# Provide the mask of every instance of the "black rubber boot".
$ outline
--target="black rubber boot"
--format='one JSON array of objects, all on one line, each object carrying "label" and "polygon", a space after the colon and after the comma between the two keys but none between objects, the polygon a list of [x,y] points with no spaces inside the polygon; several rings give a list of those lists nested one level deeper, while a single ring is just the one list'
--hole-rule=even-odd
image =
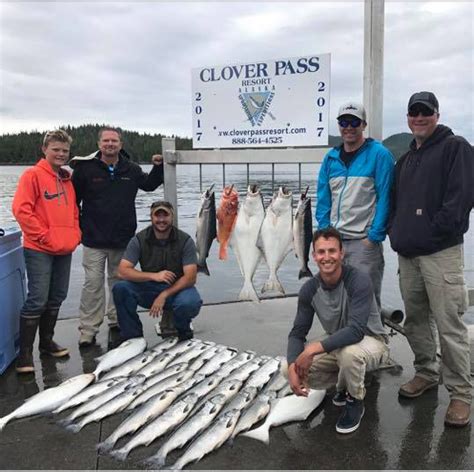
[{"label": "black rubber boot", "polygon": [[39,326],[39,337],[40,335],[39,349],[42,354],[47,354],[57,358],[63,357],[69,355],[68,349],[60,346],[53,341],[54,331],[59,311],[59,308],[55,309],[47,308],[41,316]]},{"label": "black rubber boot", "polygon": [[182,332],[178,332],[178,342],[184,341],[188,340],[193,339],[194,335],[193,330],[189,329],[189,330]]},{"label": "black rubber boot", "polygon": [[40,319],[40,317],[35,317],[33,318],[20,316],[20,350],[16,365],[16,372],[22,374],[34,372],[33,353],[33,345]]},{"label": "black rubber boot", "polygon": [[164,339],[177,336],[178,332],[175,327],[173,317],[174,317],[173,310],[164,309],[159,323],[161,336]]}]

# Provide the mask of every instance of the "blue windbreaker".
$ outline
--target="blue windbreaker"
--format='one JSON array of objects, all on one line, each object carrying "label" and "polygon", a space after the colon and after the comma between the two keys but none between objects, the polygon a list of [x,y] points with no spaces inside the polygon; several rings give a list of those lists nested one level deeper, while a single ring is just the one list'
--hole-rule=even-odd
[{"label": "blue windbreaker", "polygon": [[331,226],[339,230],[345,239],[360,239],[367,238],[373,242],[382,242],[385,238],[390,206],[390,195],[394,173],[394,158],[390,151],[379,142],[368,137],[353,159],[348,168],[340,158],[341,147],[331,149],[324,158],[319,174],[317,188],[317,202],[315,215],[319,230]]}]

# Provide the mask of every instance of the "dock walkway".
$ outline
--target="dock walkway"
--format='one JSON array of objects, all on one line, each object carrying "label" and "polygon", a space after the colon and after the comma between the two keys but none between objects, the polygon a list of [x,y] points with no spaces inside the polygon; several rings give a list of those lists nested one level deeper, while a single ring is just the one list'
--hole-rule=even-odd
[{"label": "dock walkway", "polygon": [[[233,448],[226,445],[188,468],[205,470],[338,469],[474,469],[474,441],[471,426],[461,429],[445,428],[443,421],[449,400],[446,389],[441,386],[414,400],[404,400],[397,396],[398,386],[413,375],[412,356],[406,339],[400,333],[391,337],[391,356],[400,367],[376,372],[371,378],[365,403],[366,412],[359,429],[350,435],[340,435],[334,430],[340,409],[332,404],[329,395],[307,421],[271,429],[269,446],[248,438],[236,438]],[[95,446],[107,437],[124,418],[124,414],[118,414],[97,424],[90,424],[77,434],[68,433],[49,416],[13,421],[0,434],[0,469],[100,470],[121,469],[143,469],[142,460],[156,452],[163,439],[156,441],[146,448],[133,450],[126,462],[119,462],[107,456],[98,456]],[[204,306],[194,325],[196,338],[227,344],[240,350],[251,349],[260,354],[285,355],[287,336],[293,320],[296,306],[296,298],[264,300],[260,303],[243,302]],[[82,351],[78,349],[77,318],[58,321],[57,339],[72,350],[69,360],[35,357],[36,377],[18,378],[12,365],[0,378],[0,417],[5,415],[21,404],[23,400],[46,387],[51,387],[72,376],[93,370],[96,363],[94,359],[107,350],[107,327],[102,327],[97,346]],[[150,346],[158,342],[153,326],[155,321],[142,313],[146,336]],[[168,458],[172,461],[180,455],[175,452]],[[316,326],[310,335],[317,337],[318,331]]]}]

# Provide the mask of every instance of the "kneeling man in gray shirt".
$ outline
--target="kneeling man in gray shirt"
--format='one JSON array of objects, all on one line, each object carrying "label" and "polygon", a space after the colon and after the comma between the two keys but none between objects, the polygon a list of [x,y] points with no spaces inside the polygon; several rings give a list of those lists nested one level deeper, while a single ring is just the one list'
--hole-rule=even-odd
[{"label": "kneeling man in gray shirt", "polygon": [[[319,269],[319,273],[301,287],[298,298],[298,307],[293,327],[289,335],[287,355],[289,381],[294,394],[301,396],[308,396],[308,387],[317,388],[325,387],[323,379],[334,372],[338,372],[338,376],[333,404],[345,407],[335,427],[338,433],[351,433],[358,428],[364,413],[364,400],[365,394],[364,379],[366,371],[375,370],[388,356],[387,339],[369,276],[356,268],[343,264],[344,253],[341,235],[333,228],[326,228],[315,232],[313,238],[313,257]],[[323,328],[329,336],[322,341],[306,343],[306,337],[311,328],[316,313]]]}]

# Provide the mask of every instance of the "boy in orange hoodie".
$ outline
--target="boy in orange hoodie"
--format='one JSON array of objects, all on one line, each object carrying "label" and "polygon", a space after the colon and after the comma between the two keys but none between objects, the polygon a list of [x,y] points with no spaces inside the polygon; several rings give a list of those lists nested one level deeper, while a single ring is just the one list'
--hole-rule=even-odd
[{"label": "boy in orange hoodie", "polygon": [[45,133],[42,149],[44,156],[35,166],[28,169],[21,176],[13,201],[12,209],[23,233],[24,254],[28,281],[28,294],[21,311],[20,322],[20,351],[16,367],[17,373],[27,373],[34,372],[33,357],[33,343],[39,326],[39,346],[40,352],[56,357],[67,356],[70,352],[53,341],[54,330],[60,307],[66,296],[68,291],[72,253],[80,242],[79,215],[70,173],[62,167],[68,160],[72,139],[64,130],[58,130]]}]

